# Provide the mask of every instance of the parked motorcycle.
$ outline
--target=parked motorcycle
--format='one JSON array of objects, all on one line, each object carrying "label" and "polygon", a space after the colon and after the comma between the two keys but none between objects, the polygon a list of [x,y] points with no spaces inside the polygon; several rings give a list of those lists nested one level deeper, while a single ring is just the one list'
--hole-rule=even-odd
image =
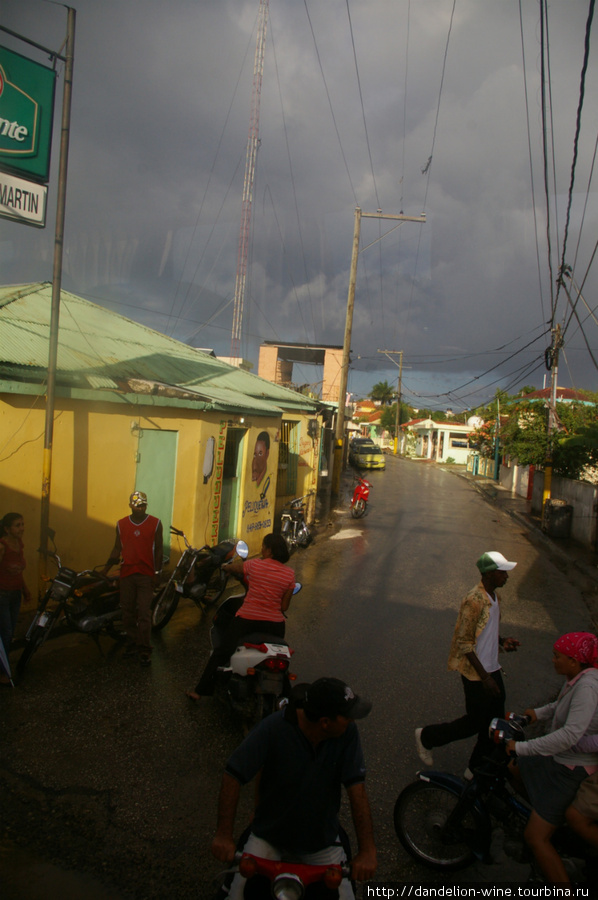
[{"label": "parked motorcycle", "polygon": [[78,572],[61,564],[60,556],[56,552],[47,554],[55,560],[58,567],[57,575],[51,580],[45,593],[39,602],[37,610],[25,638],[25,646],[16,666],[17,675],[21,676],[32,656],[47,639],[62,618],[63,633],[74,631],[90,635],[99,646],[99,635],[103,632],[120,641],[124,636],[121,629],[117,629],[115,623],[121,620],[120,598],[118,582],[105,576],[95,569]]},{"label": "parked motorcycle", "polygon": [[[259,625],[256,621],[256,631],[241,638],[227,665],[218,669],[216,679],[216,693],[222,696],[243,719],[247,723],[255,723],[276,710],[283,699],[289,697],[291,684],[297,676],[289,672],[292,650],[284,639],[258,630]],[[232,621],[243,602],[246,591],[245,587],[243,592],[229,597],[223,602],[214,616],[210,632],[212,650],[219,648]],[[237,544],[236,551],[241,558],[247,558],[248,546],[242,541]],[[299,593],[303,585],[296,582],[293,594]]]},{"label": "parked motorcycle", "polygon": [[351,515],[355,518],[360,518],[365,514],[370,491],[372,484],[363,477],[357,475],[354,476],[355,486],[351,502]]},{"label": "parked motorcycle", "polygon": [[[492,756],[474,771],[472,780],[464,780],[452,774],[434,771],[419,772],[417,781],[409,785],[400,793],[394,808],[394,827],[400,841],[410,855],[427,866],[438,870],[449,871],[464,868],[478,860],[490,862],[491,839],[495,821],[501,822],[505,834],[504,851],[519,861],[532,861],[522,836],[531,811],[529,804],[514,791],[507,779],[508,757],[505,746],[509,740],[525,740],[523,727],[530,722],[528,717],[509,714],[508,719],[492,719],[489,731],[496,744]],[[564,858],[584,860],[586,866],[594,866],[593,873],[586,868],[587,881],[596,883],[596,862],[582,840],[566,826],[556,831],[553,841]]]},{"label": "parked motorcycle", "polygon": [[313,538],[313,537],[305,521],[305,499],[311,495],[309,494],[286,503],[281,514],[281,534],[287,544],[289,551],[297,547],[307,547]]},{"label": "parked motorcycle", "polygon": [[152,604],[152,629],[157,630],[164,628],[174,614],[181,596],[191,599],[200,608],[214,605],[221,597],[227,585],[228,575],[222,570],[222,565],[233,557],[235,549],[235,541],[225,540],[213,547],[206,546],[196,549],[191,546],[184,532],[171,526],[170,532],[184,539],[185,548],[166,583],[155,592]]}]

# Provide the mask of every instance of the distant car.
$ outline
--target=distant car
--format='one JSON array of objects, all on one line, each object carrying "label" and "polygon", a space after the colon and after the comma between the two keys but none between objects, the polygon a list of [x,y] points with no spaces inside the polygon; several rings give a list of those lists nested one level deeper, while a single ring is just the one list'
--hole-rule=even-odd
[{"label": "distant car", "polygon": [[349,449],[354,450],[361,446],[377,446],[371,438],[365,437],[357,437],[352,439],[349,443]]},{"label": "distant car", "polygon": [[349,461],[358,468],[377,469],[385,469],[385,457],[380,447],[372,443],[371,445],[360,445],[350,452],[349,457]]}]

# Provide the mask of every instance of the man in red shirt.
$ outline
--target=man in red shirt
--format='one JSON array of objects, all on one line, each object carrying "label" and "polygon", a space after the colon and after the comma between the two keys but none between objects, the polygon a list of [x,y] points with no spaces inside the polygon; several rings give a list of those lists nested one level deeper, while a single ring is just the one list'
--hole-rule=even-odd
[{"label": "man in red shirt", "polygon": [[105,571],[122,560],[120,572],[120,598],[123,615],[123,623],[128,636],[128,645],[124,652],[128,656],[139,655],[141,666],[151,665],[151,608],[155,577],[162,569],[163,545],[163,528],[159,519],[147,514],[147,495],[140,491],[135,491],[129,498],[131,515],[121,519],[117,522],[115,543]]}]

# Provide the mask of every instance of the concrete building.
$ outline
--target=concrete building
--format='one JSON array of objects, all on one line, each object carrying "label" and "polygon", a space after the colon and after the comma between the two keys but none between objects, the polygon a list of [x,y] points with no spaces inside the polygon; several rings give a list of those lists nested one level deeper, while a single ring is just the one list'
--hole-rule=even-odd
[{"label": "concrete building", "polygon": [[323,401],[338,403],[343,350],[342,346],[271,342],[266,340],[260,347],[258,367],[258,375],[276,384],[289,386],[294,384],[293,373],[293,364],[298,363],[323,367],[323,375],[321,383],[321,390],[317,392]]},{"label": "concrete building", "polygon": [[[62,291],[54,427],[50,522],[64,563],[80,569],[104,562],[112,545],[116,520],[127,513],[128,495],[136,488],[148,493],[149,511],[163,519],[167,543],[170,523],[185,531],[194,546],[211,545],[227,536],[247,540],[252,553],[258,552],[263,534],[276,529],[285,499],[316,490],[321,452],[320,404],[308,397],[262,379],[67,292]],[[0,459],[0,512],[19,511],[27,524],[26,547],[29,571],[36,571],[39,528],[51,292],[50,283],[0,287],[0,417],[2,440]],[[260,468],[252,462],[260,449]]]},{"label": "concrete building", "polygon": [[455,423],[454,421],[444,422],[436,422],[431,419],[415,419],[401,425],[401,454],[443,462],[451,459],[458,464],[466,465],[469,452],[469,441],[468,437],[472,427],[468,425]]}]

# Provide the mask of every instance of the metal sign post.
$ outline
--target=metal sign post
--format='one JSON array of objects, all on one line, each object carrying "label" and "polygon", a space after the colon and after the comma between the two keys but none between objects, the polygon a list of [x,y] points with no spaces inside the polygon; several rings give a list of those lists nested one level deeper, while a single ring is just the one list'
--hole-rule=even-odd
[{"label": "metal sign post", "polygon": [[51,315],[45,427],[43,459],[41,506],[40,531],[40,574],[46,574],[51,477],[54,411],[58,340],[65,214],[72,89],[76,11],[68,7],[66,50],[65,55],[65,75],[63,97],[62,120],[56,217]]}]

